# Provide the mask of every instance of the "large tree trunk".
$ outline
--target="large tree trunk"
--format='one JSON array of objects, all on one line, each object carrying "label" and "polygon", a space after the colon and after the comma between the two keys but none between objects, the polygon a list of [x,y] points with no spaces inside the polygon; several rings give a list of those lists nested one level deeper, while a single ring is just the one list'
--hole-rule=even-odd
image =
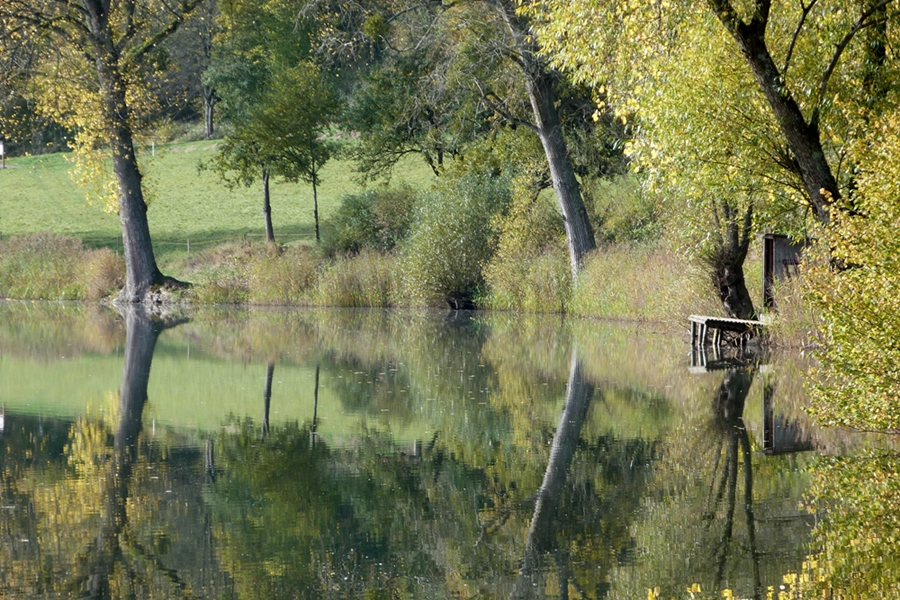
[{"label": "large tree trunk", "polygon": [[769,4],[767,0],[759,3],[760,8],[749,23],[741,21],[728,0],[707,0],[720,21],[734,38],[762,91],[783,135],[794,162],[793,169],[801,178],[813,213],[820,222],[827,223],[829,219],[829,206],[840,197],[838,186],[823,149],[815,109],[809,123],[786,84],[767,47],[765,39]]},{"label": "large tree trunk", "polygon": [[732,318],[753,320],[758,317],[745,282],[743,266],[747,255],[752,234],[752,204],[748,207],[743,216],[742,222],[738,221],[737,211],[727,202],[723,202],[717,206],[714,202],[714,215],[716,228],[712,249],[705,258],[710,269],[713,284],[727,314]]},{"label": "large tree trunk", "polygon": [[130,303],[142,302],[147,299],[152,286],[164,284],[165,280],[157,266],[152,245],[147,217],[147,209],[142,190],[142,178],[135,155],[132,130],[129,121],[129,110],[126,100],[126,85],[118,67],[119,59],[118,52],[112,43],[107,14],[97,2],[85,2],[89,15],[88,21],[97,44],[96,66],[100,84],[104,113],[113,159],[113,167],[119,190],[119,216],[122,232],[127,274],[125,288],[118,299]]},{"label": "large tree trunk", "polygon": [[586,254],[597,247],[592,226],[589,220],[580,189],[562,132],[556,101],[552,76],[541,70],[528,79],[528,92],[540,138],[546,155],[553,185],[564,220],[573,278],[577,275],[582,268]]},{"label": "large tree trunk", "polygon": [[508,0],[492,0],[515,41],[520,67],[524,72],[527,91],[535,120],[534,127],[538,134],[545,152],[553,185],[564,221],[573,277],[580,273],[586,254],[596,248],[594,233],[587,214],[580,188],[562,131],[559,113],[557,108],[554,76],[541,60],[536,46],[528,35],[528,26],[516,15],[515,5]]}]

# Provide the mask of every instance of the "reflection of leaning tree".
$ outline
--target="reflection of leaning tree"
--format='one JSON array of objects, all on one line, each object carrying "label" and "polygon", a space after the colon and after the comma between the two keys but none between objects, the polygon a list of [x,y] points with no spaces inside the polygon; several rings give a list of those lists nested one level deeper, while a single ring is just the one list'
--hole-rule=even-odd
[{"label": "reflection of leaning tree", "polygon": [[569,585],[565,556],[556,547],[556,538],[553,524],[558,515],[563,490],[594,392],[594,385],[585,379],[582,363],[577,357],[577,350],[573,348],[566,398],[551,448],[549,460],[543,481],[536,495],[534,511],[528,530],[524,557],[518,581],[512,595],[515,599],[534,596],[541,587],[534,584],[541,573],[540,563],[543,552],[555,550],[558,559],[560,591],[567,590]]}]

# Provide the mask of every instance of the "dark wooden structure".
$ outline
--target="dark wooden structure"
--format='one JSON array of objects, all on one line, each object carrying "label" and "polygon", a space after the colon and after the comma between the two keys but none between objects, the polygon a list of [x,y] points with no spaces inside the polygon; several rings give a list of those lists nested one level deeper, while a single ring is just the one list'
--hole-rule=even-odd
[{"label": "dark wooden structure", "polygon": [[774,287],[776,281],[795,276],[798,270],[803,250],[807,244],[807,240],[795,240],[785,235],[766,233],[760,236],[763,247],[763,310],[772,310],[775,306]]},{"label": "dark wooden structure", "polygon": [[695,315],[690,315],[689,319],[691,323],[691,347],[704,347],[710,343],[709,333],[712,329],[712,345],[716,347],[720,346],[722,341],[722,333],[726,331],[736,333],[743,346],[749,338],[760,330],[764,324],[759,321]]}]

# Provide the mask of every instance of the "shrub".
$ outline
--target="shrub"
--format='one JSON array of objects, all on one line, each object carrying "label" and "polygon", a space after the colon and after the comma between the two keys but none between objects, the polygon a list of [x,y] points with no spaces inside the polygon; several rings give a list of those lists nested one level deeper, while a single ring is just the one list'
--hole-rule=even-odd
[{"label": "shrub", "polygon": [[126,270],[124,258],[107,248],[101,248],[87,253],[86,259],[83,263],[83,278],[87,300],[98,300],[116,295],[118,291],[125,286]]},{"label": "shrub", "polygon": [[242,304],[247,302],[249,298],[249,290],[246,282],[238,277],[232,276],[198,282],[192,289],[193,301],[204,304]]},{"label": "shrub", "polygon": [[389,252],[406,237],[411,224],[416,195],[414,188],[405,185],[398,187],[385,187],[345,196],[336,212],[323,223],[322,251],[328,256],[349,252],[354,253],[366,249]]},{"label": "shrub", "polygon": [[258,248],[251,242],[245,242],[226,244],[206,250],[192,257],[183,270],[187,278],[195,283],[189,294],[191,300],[199,303],[218,304],[231,304],[248,302],[249,296],[249,286],[247,268]]},{"label": "shrub", "polygon": [[418,204],[411,233],[402,246],[402,267],[403,287],[409,302],[418,305],[434,305],[446,300],[454,304],[465,304],[472,301],[483,282],[483,270],[492,256],[497,244],[497,233],[492,223],[495,216],[502,213],[509,206],[510,198],[508,179],[501,177],[494,178],[478,173],[467,173],[458,177],[448,178],[433,192],[423,195]]},{"label": "shrub", "polygon": [[248,266],[249,276],[249,299],[251,303],[264,304],[308,304],[306,297],[311,287],[315,284],[318,273],[319,262],[307,246],[294,246],[280,251],[269,244],[264,251],[256,251]]},{"label": "shrub", "polygon": [[495,219],[494,226],[500,232],[497,250],[485,270],[485,279],[488,285],[488,294],[484,304],[495,309],[558,312],[563,310],[568,296],[571,280],[563,222],[551,192],[538,195],[527,188],[520,188],[509,210]]},{"label": "shrub", "polygon": [[59,235],[42,233],[11,237],[7,242],[0,243],[0,297],[36,300],[76,300],[85,298],[85,286],[79,279],[85,251],[80,240]]},{"label": "shrub", "polygon": [[488,294],[484,301],[486,308],[532,312],[565,313],[571,291],[571,272],[567,249],[563,247],[548,247],[542,254],[530,257],[526,260],[507,260],[499,267],[503,271],[493,270],[488,273]]},{"label": "shrub", "polygon": [[589,180],[583,185],[585,201],[596,225],[596,236],[598,243],[645,243],[658,239],[663,231],[663,210],[660,200],[656,195],[646,192],[634,175]]},{"label": "shrub", "polygon": [[574,287],[569,307],[571,313],[582,316],[661,321],[681,321],[692,313],[718,315],[723,310],[711,287],[708,276],[700,266],[689,262],[663,245],[650,246],[614,245],[598,248],[587,257],[583,271]]},{"label": "shrub", "polygon": [[357,255],[340,258],[324,267],[320,276],[317,290],[316,303],[325,306],[360,307],[378,307],[385,308],[394,306],[397,292],[398,262],[395,256],[382,254],[364,250]]}]

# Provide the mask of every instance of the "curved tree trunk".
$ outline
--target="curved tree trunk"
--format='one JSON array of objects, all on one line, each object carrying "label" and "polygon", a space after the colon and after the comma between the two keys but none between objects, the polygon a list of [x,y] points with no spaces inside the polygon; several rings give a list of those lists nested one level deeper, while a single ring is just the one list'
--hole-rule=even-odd
[{"label": "curved tree trunk", "polygon": [[524,72],[526,87],[534,118],[534,128],[540,138],[547,160],[553,186],[564,221],[573,277],[577,276],[583,266],[586,254],[597,247],[594,232],[587,214],[580,188],[563,134],[557,103],[554,75],[539,58],[537,46],[530,39],[527,24],[515,13],[516,5],[508,0],[491,0],[506,24],[515,42],[518,55],[519,66]]},{"label": "curved tree trunk", "polygon": [[[749,21],[742,21],[730,0],[706,0],[719,20],[736,41],[761,90],[780,129],[790,153],[790,160],[793,164],[785,166],[800,176],[813,213],[820,222],[827,223],[829,219],[829,206],[841,196],[835,179],[822,145],[818,123],[818,107],[813,110],[808,121],[785,82],[784,75],[773,60],[765,39],[771,0],[757,0],[755,12]],[[829,73],[823,73],[822,92]]]},{"label": "curved tree trunk", "polygon": [[110,147],[113,155],[113,167],[119,191],[118,213],[122,232],[127,274],[125,287],[118,299],[125,302],[138,303],[147,300],[152,287],[164,284],[167,280],[158,269],[153,249],[147,216],[147,208],[142,189],[142,177],[136,158],[123,78],[116,65],[117,59],[114,51],[98,58],[97,63],[106,120],[108,126]]}]

